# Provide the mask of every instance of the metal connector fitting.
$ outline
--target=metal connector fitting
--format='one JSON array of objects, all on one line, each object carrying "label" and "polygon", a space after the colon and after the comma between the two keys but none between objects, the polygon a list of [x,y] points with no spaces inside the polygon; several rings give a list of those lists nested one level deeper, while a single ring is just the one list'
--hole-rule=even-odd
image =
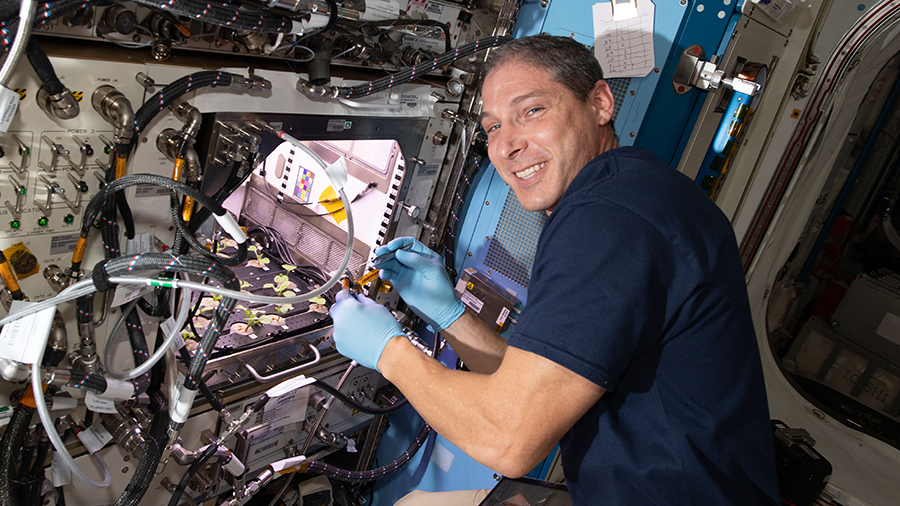
[{"label": "metal connector fitting", "polygon": [[92,104],[95,110],[105,119],[114,125],[114,130],[115,142],[118,144],[125,144],[132,138],[134,131],[134,112],[131,104],[127,97],[111,85],[104,85],[97,88],[92,95]]},{"label": "metal connector fitting", "polygon": [[70,90],[67,87],[63,92],[53,95],[48,94],[44,86],[38,90],[37,101],[40,108],[46,113],[52,117],[65,120],[77,117],[80,111],[80,107],[78,102]]},{"label": "metal connector fitting", "polygon": [[337,93],[331,86],[324,86],[314,85],[304,79],[299,79],[296,86],[297,90],[309,97],[316,97],[331,96]]},{"label": "metal connector fitting", "polygon": [[272,88],[272,83],[266,79],[259,76],[250,76],[246,78],[242,76],[233,76],[231,85],[232,87],[243,88],[256,91],[269,90]]}]

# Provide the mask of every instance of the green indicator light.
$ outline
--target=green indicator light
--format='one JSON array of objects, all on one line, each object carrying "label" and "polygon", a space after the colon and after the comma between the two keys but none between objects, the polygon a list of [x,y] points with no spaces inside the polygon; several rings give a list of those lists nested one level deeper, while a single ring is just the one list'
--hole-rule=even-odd
[{"label": "green indicator light", "polygon": [[28,157],[29,155],[30,157],[30,149],[25,149],[24,156]]},{"label": "green indicator light", "polygon": [[358,385],[358,381],[354,381],[353,385],[355,386]]},{"label": "green indicator light", "polygon": [[37,222],[39,226],[43,227],[48,225],[49,223],[49,219],[45,216],[43,216],[39,218]]},{"label": "green indicator light", "polygon": [[368,381],[368,377],[364,377],[363,380],[363,382],[367,382]]},{"label": "green indicator light", "polygon": [[74,222],[74,216],[71,214],[66,214],[63,219],[65,224],[70,224]]},{"label": "green indicator light", "polygon": [[10,223],[11,228],[15,229],[19,229],[21,226],[21,224],[19,220],[13,219]]},{"label": "green indicator light", "polygon": [[104,148],[104,152],[105,154],[109,154],[111,152],[111,148],[109,146],[105,146]]},{"label": "green indicator light", "polygon": [[19,191],[20,195],[25,196],[27,191],[25,187],[20,187]]}]

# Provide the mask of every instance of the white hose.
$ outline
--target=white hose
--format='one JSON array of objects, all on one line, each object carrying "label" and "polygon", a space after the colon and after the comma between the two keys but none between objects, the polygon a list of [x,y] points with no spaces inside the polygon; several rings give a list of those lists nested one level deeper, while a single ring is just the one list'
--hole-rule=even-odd
[{"label": "white hose", "polygon": [[[115,379],[126,380],[138,377],[146,373],[160,360],[164,357],[166,352],[179,334],[185,323],[191,311],[190,305],[192,291],[187,288],[183,294],[179,312],[174,324],[167,334],[164,342],[155,351],[149,359],[140,365],[128,371],[120,372],[113,369],[111,365],[112,346],[121,324],[133,307],[126,309],[109,336],[105,349],[104,358],[105,376]],[[132,302],[136,304],[137,300]]]},{"label": "white hose", "polygon": [[111,475],[107,466],[99,454],[93,452],[92,456],[100,467],[103,477],[101,481],[96,481],[87,476],[76,464],[58,433],[52,419],[45,401],[40,375],[40,364],[43,359],[44,347],[43,345],[36,361],[31,368],[31,380],[35,401],[35,405],[46,433],[63,462],[78,479],[90,486],[96,488],[105,488],[111,484]]}]

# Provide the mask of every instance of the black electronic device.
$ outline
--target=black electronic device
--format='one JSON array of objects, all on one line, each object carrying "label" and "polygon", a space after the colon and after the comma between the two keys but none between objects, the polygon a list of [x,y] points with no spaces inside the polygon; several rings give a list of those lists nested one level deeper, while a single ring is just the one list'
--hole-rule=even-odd
[{"label": "black electronic device", "polygon": [[814,506],[830,478],[832,473],[832,466],[828,460],[813,448],[815,441],[806,430],[789,427],[779,420],[771,420],[774,437],[776,466],[780,497],[783,503],[799,506]]},{"label": "black electronic device", "polygon": [[572,506],[573,504],[566,485],[552,482],[528,478],[511,478],[503,477],[500,481],[481,502],[478,506],[529,506],[533,505],[550,506]]}]

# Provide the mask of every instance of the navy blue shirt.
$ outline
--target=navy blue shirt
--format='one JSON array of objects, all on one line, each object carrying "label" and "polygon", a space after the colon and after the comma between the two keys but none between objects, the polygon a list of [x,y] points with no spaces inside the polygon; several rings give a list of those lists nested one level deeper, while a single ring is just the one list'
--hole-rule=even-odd
[{"label": "navy blue shirt", "polygon": [[721,211],[690,179],[657,160],[650,151],[625,146],[599,155],[580,171],[545,224],[538,243],[527,305],[508,344],[550,359],[608,391],[568,432],[560,442],[564,473],[575,505],[774,505],[777,501],[774,452],[758,345],[752,323],[745,282],[732,227]]}]

